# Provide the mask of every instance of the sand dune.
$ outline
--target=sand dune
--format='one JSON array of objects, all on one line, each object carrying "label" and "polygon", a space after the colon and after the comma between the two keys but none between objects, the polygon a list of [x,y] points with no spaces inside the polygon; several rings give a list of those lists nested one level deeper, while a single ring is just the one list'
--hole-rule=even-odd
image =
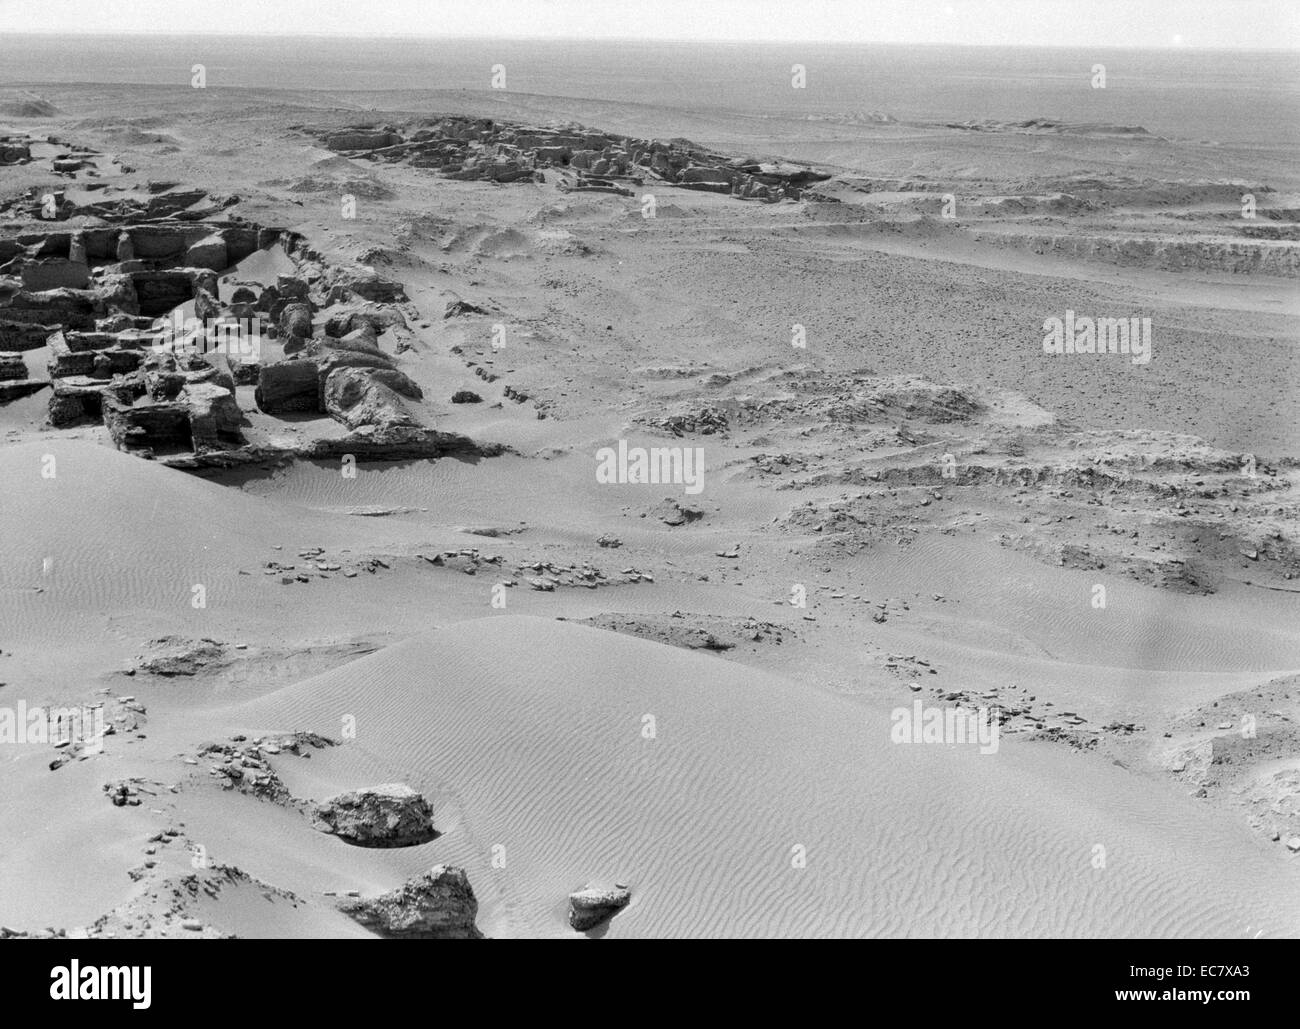
[{"label": "sand dune", "polygon": [[[503,934],[562,933],[560,901],[589,878],[612,877],[631,883],[636,900],[610,925],[610,935],[1240,935],[1291,930],[1300,902],[1281,859],[1232,840],[1187,802],[1164,791],[1134,793],[1120,770],[1080,763],[1062,767],[1034,745],[1007,746],[992,756],[967,747],[935,748],[892,745],[886,711],[845,699],[807,694],[772,676],[601,631],[514,617],[478,620],[414,640],[232,711],[247,728],[302,727],[329,733],[347,712],[359,720],[355,747],[376,763],[412,775],[455,816],[456,828],[432,846],[438,859],[464,862],[479,885],[485,925]],[[1108,855],[1104,871],[1089,866],[1099,843]],[[490,867],[494,846],[505,847],[506,868]],[[806,848],[807,868],[791,867],[797,846]],[[654,716],[654,740],[641,736],[646,715]]]}]

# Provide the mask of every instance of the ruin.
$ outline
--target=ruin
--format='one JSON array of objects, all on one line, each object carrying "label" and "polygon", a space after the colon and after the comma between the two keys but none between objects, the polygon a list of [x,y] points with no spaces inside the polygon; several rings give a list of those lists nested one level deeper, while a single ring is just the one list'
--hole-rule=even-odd
[{"label": "ruin", "polygon": [[687,140],[647,140],[571,126],[541,128],[457,115],[415,122],[401,127],[360,125],[339,129],[305,129],[330,149],[350,157],[429,168],[450,179],[504,182],[534,181],[548,170],[560,176],[560,186],[570,191],[607,192],[625,195],[649,181],[684,189],[716,192],[741,199],[768,202],[800,198],[807,186],[830,179],[831,175],[800,164],[758,161],[747,157],[733,158],[708,152]]},{"label": "ruin", "polygon": [[[0,160],[35,164],[79,188],[38,187],[0,201],[0,216],[15,222],[13,233],[0,235],[0,404],[49,388],[48,421],[55,429],[102,422],[117,448],[181,467],[232,465],[287,455],[318,457],[347,453],[366,459],[403,459],[457,452],[496,453],[503,449],[435,430],[424,422],[421,387],[398,367],[397,356],[410,343],[404,287],[369,268],[329,266],[299,234],[225,215],[237,198],[222,198],[172,182],[148,182],[132,190],[107,193],[92,187],[117,159],[60,139],[0,139]],[[802,165],[773,164],[712,154],[685,140],[643,140],[570,126],[540,128],[465,117],[438,117],[407,124],[304,130],[338,153],[375,161],[402,161],[456,180],[524,182],[555,173],[561,190],[627,194],[648,182],[766,202],[794,199],[829,175]],[[305,441],[256,429],[244,414],[251,411],[307,425]],[[34,370],[43,357],[48,378]],[[467,304],[447,316],[478,310]]]},{"label": "ruin", "polygon": [[[379,344],[385,332],[409,332],[403,287],[365,267],[328,266],[298,233],[218,216],[227,203],[171,183],[149,183],[146,198],[131,196],[79,206],[57,191],[34,190],[0,205],[0,212],[21,220],[18,232],[0,236],[0,404],[49,388],[48,423],[55,428],[101,423],[117,448],[181,467],[225,466],[293,455],[318,457],[346,453],[368,459],[403,459],[466,451],[491,454],[501,449],[427,427],[415,405],[424,394]],[[321,420],[321,427],[299,444],[253,432],[245,411],[253,409],[276,418]],[[71,174],[67,149],[51,145],[50,169]],[[32,222],[71,223],[28,231]],[[346,435],[325,428],[331,421],[345,427]],[[34,370],[43,357],[48,378]]]},{"label": "ruin", "polygon": [[4,135],[0,137],[0,165],[15,165],[28,163],[31,159],[30,145],[25,137]]}]

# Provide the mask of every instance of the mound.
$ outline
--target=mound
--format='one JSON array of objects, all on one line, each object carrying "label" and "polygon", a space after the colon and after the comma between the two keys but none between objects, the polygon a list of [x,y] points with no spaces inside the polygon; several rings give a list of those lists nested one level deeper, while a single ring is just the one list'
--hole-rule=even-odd
[{"label": "mound", "polygon": [[336,173],[346,175],[355,174],[363,170],[364,166],[350,159],[336,155],[315,161],[308,165],[310,170],[323,173]]},{"label": "mound", "polygon": [[1127,773],[1108,765],[1076,762],[1063,771],[1048,748],[1004,743],[996,753],[982,754],[977,746],[893,745],[889,714],[848,698],[819,694],[719,659],[593,629],[539,619],[502,617],[465,623],[415,639],[233,709],[249,727],[274,725],[333,731],[349,713],[358,725],[352,752],[370,768],[413,769],[412,783],[434,796],[435,810],[454,810],[445,835],[427,848],[431,860],[463,864],[482,903],[480,924],[489,935],[565,934],[563,899],[585,882],[605,876],[631,885],[634,901],[607,930],[613,936],[814,935],[1235,935],[1289,931],[1300,911],[1300,893],[1280,859],[1262,855],[1201,812],[1182,794],[1157,788],[1134,791]]},{"label": "mound", "polygon": [[25,99],[0,102],[0,115],[19,118],[39,118],[52,116],[60,113],[59,109],[46,101],[39,99]]},{"label": "mound", "polygon": [[[22,625],[40,637],[59,630],[56,621],[80,614],[155,612],[201,614],[246,609],[248,572],[276,556],[292,561],[294,550],[271,551],[273,543],[291,547],[307,541],[333,552],[356,543],[356,520],[340,515],[311,512],[234,490],[83,440],[49,439],[0,449],[0,478],[5,482],[4,533],[0,535],[0,621]],[[203,587],[203,607],[192,603],[199,585]]]},{"label": "mound", "polygon": [[[6,485],[5,532],[0,541],[0,585],[19,588],[41,580],[45,559],[49,559],[46,589],[89,604],[127,603],[137,591],[171,591],[229,576],[232,566],[266,530],[274,534],[279,520],[272,505],[103,446],[80,440],[50,440],[12,446],[0,452],[0,473]],[[67,517],[50,518],[52,511],[62,511]]]},{"label": "mound", "polygon": [[528,237],[516,229],[510,228],[489,233],[478,241],[472,249],[474,256],[503,258],[527,256],[532,252],[532,246]]}]

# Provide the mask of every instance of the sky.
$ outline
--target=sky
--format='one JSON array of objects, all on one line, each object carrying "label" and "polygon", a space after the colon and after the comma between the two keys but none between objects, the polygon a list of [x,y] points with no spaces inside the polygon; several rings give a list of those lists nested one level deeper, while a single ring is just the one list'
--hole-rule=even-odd
[{"label": "sky", "polygon": [[0,0],[0,33],[129,33],[387,36],[803,41],[1058,46],[1099,46],[1300,49],[1300,0],[654,0],[644,3],[633,0]]}]

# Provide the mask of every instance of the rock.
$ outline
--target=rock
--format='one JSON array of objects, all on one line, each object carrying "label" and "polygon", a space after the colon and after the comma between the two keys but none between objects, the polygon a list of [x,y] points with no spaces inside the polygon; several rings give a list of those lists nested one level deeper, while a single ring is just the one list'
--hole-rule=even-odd
[{"label": "rock", "polygon": [[260,327],[259,313],[254,305],[246,302],[240,303],[230,303],[229,312],[231,318],[249,325],[256,325]]},{"label": "rock", "polygon": [[412,846],[427,842],[437,836],[432,824],[432,809],[425,798],[405,784],[398,783],[365,788],[338,795],[315,806],[312,816],[313,827],[322,832],[336,835],[356,845],[376,847]]},{"label": "rock", "polygon": [[129,233],[124,231],[119,234],[116,247],[116,258],[118,262],[123,262],[130,261],[135,259],[135,248],[133,240]]},{"label": "rock", "polygon": [[359,923],[385,937],[415,939],[482,939],[482,934],[475,925],[478,904],[464,870],[440,864],[423,875],[407,881],[396,889],[372,899],[343,899],[339,908]]},{"label": "rock", "polygon": [[383,429],[401,426],[417,427],[418,422],[406,408],[396,390],[380,379],[381,375],[388,378],[399,377],[418,391],[418,387],[396,369],[380,370],[351,367],[336,367],[329,373],[324,386],[322,408],[332,417],[353,429],[368,425]]},{"label": "rock", "polygon": [[319,380],[319,370],[315,362],[308,360],[289,360],[260,366],[255,398],[258,408],[266,413],[317,412],[321,411]]},{"label": "rock", "polygon": [[379,275],[371,269],[338,269],[333,276],[332,296],[337,290],[342,290],[344,294],[341,299],[346,299],[349,293],[368,301],[383,303],[405,302],[407,298],[402,284]]},{"label": "rock", "polygon": [[367,355],[375,360],[368,362],[370,366],[395,367],[394,360],[379,347],[372,330],[367,325],[340,338],[328,338],[313,340],[308,351],[314,359],[324,360],[343,352],[347,352]]},{"label": "rock", "polygon": [[306,356],[318,367],[321,401],[323,406],[325,386],[331,372],[338,368],[355,368],[365,370],[395,370],[396,366],[392,358],[363,339],[350,338],[345,340],[312,341],[307,347]]},{"label": "rock", "polygon": [[233,370],[234,366],[226,355],[218,352],[211,352],[190,359],[188,368],[184,373],[188,383],[213,383],[227,390],[233,396],[236,392],[236,383]]},{"label": "rock", "polygon": [[207,325],[221,319],[223,315],[222,305],[217,298],[205,288],[200,287],[196,291],[194,299],[194,315],[197,320]]},{"label": "rock", "polygon": [[357,328],[349,332],[337,340],[334,345],[344,348],[357,350],[362,349],[381,354],[384,354],[378,343],[378,334],[373,326],[366,322],[362,322]]},{"label": "rock", "polygon": [[475,392],[467,390],[458,390],[451,398],[452,404],[481,403],[483,398]]},{"label": "rock", "polygon": [[260,375],[260,364],[257,362],[244,361],[231,363],[232,378],[237,386],[257,386]]},{"label": "rock", "polygon": [[308,284],[300,277],[282,274],[277,276],[275,287],[278,295],[283,298],[293,298],[307,303],[309,293]]},{"label": "rock", "polygon": [[701,519],[704,514],[703,510],[684,506],[671,498],[665,498],[651,513],[669,526],[678,526]]},{"label": "rock", "polygon": [[404,373],[397,369],[374,369],[370,374],[373,380],[386,386],[402,396],[417,400],[423,399],[422,389]]},{"label": "rock", "polygon": [[190,383],[185,387],[181,400],[188,405],[192,439],[195,450],[223,449],[243,444],[241,429],[243,418],[234,394],[218,382]]},{"label": "rock", "polygon": [[617,884],[612,888],[588,887],[569,895],[569,925],[577,931],[585,932],[608,920],[630,902],[631,894],[628,888]]},{"label": "rock", "polygon": [[[143,318],[148,321],[157,316],[154,312],[141,311],[141,294],[132,275],[111,273],[106,269],[99,273],[98,283],[91,292],[93,297],[91,305],[94,316],[90,327],[94,327],[94,318],[110,318],[120,314]],[[79,328],[65,319],[65,327],[70,328]]]},{"label": "rock", "polygon": [[444,313],[444,319],[465,315],[474,314],[488,314],[486,310],[478,306],[468,302],[460,300],[455,300],[447,304]]},{"label": "rock", "polygon": [[288,304],[280,311],[277,326],[280,337],[285,340],[300,339],[310,339],[313,333],[312,318],[312,311],[309,304],[295,301]]},{"label": "rock", "polygon": [[272,285],[264,288],[258,287],[257,298],[253,305],[257,310],[269,314],[272,308],[282,299],[276,286]]},{"label": "rock", "polygon": [[220,234],[214,233],[187,247],[183,263],[188,267],[204,268],[216,272],[224,271],[230,263],[225,239]]},{"label": "rock", "polygon": [[131,806],[140,806],[139,790],[137,785],[142,781],[133,777],[103,784],[102,789],[113,805],[118,807]]},{"label": "rock", "polygon": [[1300,853],[1300,836],[1293,836],[1288,839],[1286,845],[1289,850],[1294,853]]},{"label": "rock", "polygon": [[211,665],[225,663],[225,648],[213,639],[190,639],[170,635],[153,639],[146,644],[146,652],[135,659],[134,672],[145,672],[154,676],[195,676]]},{"label": "rock", "polygon": [[400,310],[387,306],[367,304],[359,307],[350,307],[330,315],[325,325],[325,335],[336,338],[342,338],[359,329],[368,326],[375,337],[392,327],[408,329],[409,327],[405,317]]}]

